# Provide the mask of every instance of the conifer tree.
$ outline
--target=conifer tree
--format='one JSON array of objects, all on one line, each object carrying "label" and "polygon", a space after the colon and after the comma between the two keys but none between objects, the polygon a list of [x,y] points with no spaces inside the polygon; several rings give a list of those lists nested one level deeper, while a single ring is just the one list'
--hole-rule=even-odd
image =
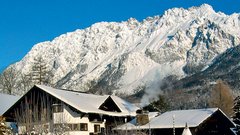
[{"label": "conifer tree", "polygon": [[159,99],[156,101],[151,102],[150,104],[142,108],[145,110],[147,110],[151,112],[157,111],[162,113],[167,111],[169,109],[169,105],[166,101],[165,97],[163,95],[159,95]]},{"label": "conifer tree", "polygon": [[38,84],[51,85],[51,81],[52,75],[51,71],[49,70],[46,63],[43,59],[42,57],[38,57],[34,59],[34,64],[33,62],[31,77],[32,75],[32,81],[36,84]]},{"label": "conifer tree", "polygon": [[231,116],[233,112],[232,110],[233,102],[232,90],[231,89],[228,85],[221,80],[217,80],[217,82],[213,88],[211,92],[210,98],[209,101],[209,106],[212,107],[217,107],[221,109],[227,116],[231,117]]}]

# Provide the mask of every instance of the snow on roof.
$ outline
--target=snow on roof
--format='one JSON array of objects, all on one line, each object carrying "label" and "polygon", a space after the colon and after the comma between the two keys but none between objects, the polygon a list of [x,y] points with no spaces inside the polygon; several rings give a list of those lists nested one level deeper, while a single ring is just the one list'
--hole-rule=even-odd
[{"label": "snow on roof", "polygon": [[[138,129],[139,126],[136,126],[136,118],[134,119],[129,122],[122,125],[118,126],[112,130],[133,130]],[[155,117],[159,115],[159,112],[149,112],[148,115],[150,121]]]},{"label": "snow on roof", "polygon": [[112,112],[101,110],[99,108],[102,103],[110,96],[108,95],[103,95],[105,96],[91,94],[83,93],[76,92],[72,91],[61,90],[57,89],[42,85],[35,85],[39,88],[68,104],[82,112],[89,113],[96,113],[108,115],[113,116],[135,116],[136,114],[135,112],[138,108],[132,104],[120,98],[115,96],[111,96],[111,97],[116,104],[117,104],[119,108],[122,112]]},{"label": "snow on roof", "polygon": [[[178,110],[166,112],[158,116],[151,119],[150,118],[150,123],[140,126],[136,126],[136,120],[120,126],[116,127],[115,130],[119,130],[126,129],[126,125],[127,126],[131,127],[132,130],[141,129],[149,129],[149,125],[151,129],[169,128],[173,128],[173,116],[174,118],[174,127],[177,128],[184,128],[186,123],[188,124],[188,127],[196,127],[218,110],[218,108],[210,108],[208,109],[202,109],[184,110]],[[130,128],[129,129],[130,131]]]},{"label": "snow on roof", "polygon": [[7,112],[7,108],[8,109],[21,97],[17,96],[16,96],[5,94],[0,93],[0,117],[6,110]]},{"label": "snow on roof", "polygon": [[154,118],[150,123],[152,128],[172,128],[173,126],[173,116],[174,118],[174,124],[176,128],[181,128],[185,127],[186,122],[188,125],[188,127],[196,127],[218,110],[218,108],[210,108],[208,109],[202,109],[184,110],[177,110],[163,113],[163,114],[158,117]]},{"label": "snow on roof", "polygon": [[139,108],[133,104],[128,102],[127,101],[122,99],[122,98],[116,96],[112,96],[111,94],[110,98],[111,97],[113,101],[114,101],[121,111],[130,113],[134,112],[135,115],[136,110],[140,109]]}]

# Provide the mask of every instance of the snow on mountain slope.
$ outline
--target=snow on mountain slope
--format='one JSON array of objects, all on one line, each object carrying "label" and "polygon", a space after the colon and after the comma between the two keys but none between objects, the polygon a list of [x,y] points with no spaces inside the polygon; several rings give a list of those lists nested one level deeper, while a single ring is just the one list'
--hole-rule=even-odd
[{"label": "snow on mountain slope", "polygon": [[134,94],[137,90],[139,86],[149,86],[153,80],[160,80],[166,76],[174,74],[180,78],[200,71],[210,63],[217,56],[229,48],[239,45],[240,41],[240,14],[225,15],[224,13],[216,13],[211,6],[205,4],[199,7],[193,7],[188,9],[178,8],[169,9],[161,16],[149,17],[140,22],[133,18],[123,22],[102,22],[94,24],[89,28],[78,30],[64,34],[51,41],[48,41],[34,45],[31,51],[20,61],[13,65],[13,67],[25,74],[29,73],[36,57],[42,57],[51,69],[54,75],[53,80],[56,87],[86,91],[90,89],[95,89],[95,92],[102,89],[106,93],[115,93]]}]

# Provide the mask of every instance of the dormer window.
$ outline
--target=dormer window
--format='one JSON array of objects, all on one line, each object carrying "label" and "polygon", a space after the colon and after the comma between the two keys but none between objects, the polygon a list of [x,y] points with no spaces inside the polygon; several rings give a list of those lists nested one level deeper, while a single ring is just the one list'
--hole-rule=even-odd
[{"label": "dormer window", "polygon": [[52,105],[53,111],[53,113],[58,113],[63,112],[63,105],[61,104],[54,104]]}]

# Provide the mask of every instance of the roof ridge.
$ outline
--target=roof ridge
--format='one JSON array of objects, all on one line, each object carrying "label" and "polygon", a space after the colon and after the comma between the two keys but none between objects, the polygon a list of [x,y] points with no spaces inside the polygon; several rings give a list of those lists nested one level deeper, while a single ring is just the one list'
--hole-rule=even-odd
[{"label": "roof ridge", "polygon": [[98,96],[112,96],[110,95],[100,95],[92,93],[85,92],[74,90],[65,89],[61,88],[57,88],[45,85],[40,85],[36,84],[35,86],[37,86],[39,88],[46,87],[57,90],[65,91],[74,92],[82,94],[86,94]]}]

